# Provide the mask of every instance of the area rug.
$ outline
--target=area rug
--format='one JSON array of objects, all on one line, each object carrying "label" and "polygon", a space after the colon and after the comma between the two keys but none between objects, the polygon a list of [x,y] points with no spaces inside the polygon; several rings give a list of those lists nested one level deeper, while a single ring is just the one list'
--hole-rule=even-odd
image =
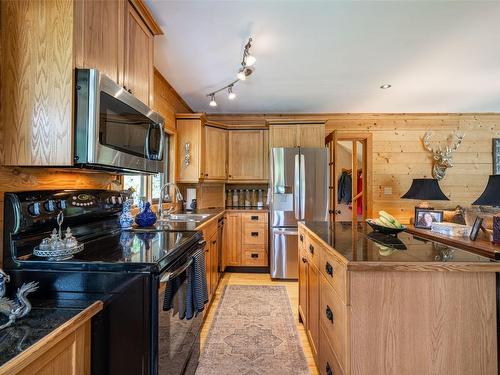
[{"label": "area rug", "polygon": [[230,285],[225,288],[209,332],[205,347],[202,353],[196,375],[243,375],[310,374],[295,324],[287,292],[285,286],[250,286]]}]

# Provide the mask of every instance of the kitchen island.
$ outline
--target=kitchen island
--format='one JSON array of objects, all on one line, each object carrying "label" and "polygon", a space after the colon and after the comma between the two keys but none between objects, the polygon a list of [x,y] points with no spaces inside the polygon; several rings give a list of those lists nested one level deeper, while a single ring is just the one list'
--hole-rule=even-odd
[{"label": "kitchen island", "polygon": [[500,264],[485,257],[403,232],[397,236],[387,236],[372,232],[364,223],[354,228],[350,223],[302,222],[299,226],[299,314],[307,332],[321,374],[391,375],[434,374],[498,374],[497,313],[497,274],[500,270]]}]

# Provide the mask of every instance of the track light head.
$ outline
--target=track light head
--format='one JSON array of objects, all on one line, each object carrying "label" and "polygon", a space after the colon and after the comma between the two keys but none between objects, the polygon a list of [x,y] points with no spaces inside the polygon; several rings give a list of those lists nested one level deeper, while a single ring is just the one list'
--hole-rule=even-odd
[{"label": "track light head", "polygon": [[228,89],[228,99],[230,100],[234,100],[236,98],[236,94],[233,92],[232,87],[233,86],[229,86]]},{"label": "track light head", "polygon": [[215,94],[212,94],[210,95],[211,99],[209,105],[212,107],[216,107],[217,105],[216,101],[215,100]]},{"label": "track light head", "polygon": [[248,54],[245,58],[245,63],[246,67],[249,67],[254,65],[256,61],[256,58],[252,55]]}]

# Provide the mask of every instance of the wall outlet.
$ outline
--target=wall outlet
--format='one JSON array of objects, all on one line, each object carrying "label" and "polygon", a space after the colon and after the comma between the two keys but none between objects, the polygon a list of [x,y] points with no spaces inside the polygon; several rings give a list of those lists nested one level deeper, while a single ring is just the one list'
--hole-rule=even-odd
[{"label": "wall outlet", "polygon": [[392,195],[392,187],[384,187],[384,195]]}]

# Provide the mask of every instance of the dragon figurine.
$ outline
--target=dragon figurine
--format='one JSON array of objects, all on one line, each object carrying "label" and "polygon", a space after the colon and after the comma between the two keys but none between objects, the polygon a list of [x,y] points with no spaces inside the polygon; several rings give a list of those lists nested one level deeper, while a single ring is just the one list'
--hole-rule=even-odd
[{"label": "dragon figurine", "polygon": [[6,289],[6,283],[10,281],[10,277],[2,270],[0,268],[0,314],[8,316],[8,322],[0,326],[0,330],[8,327],[15,323],[16,320],[25,316],[31,311],[31,303],[27,300],[27,295],[37,290],[38,286],[38,282],[31,282],[23,284],[17,291],[15,300],[5,297]]}]

